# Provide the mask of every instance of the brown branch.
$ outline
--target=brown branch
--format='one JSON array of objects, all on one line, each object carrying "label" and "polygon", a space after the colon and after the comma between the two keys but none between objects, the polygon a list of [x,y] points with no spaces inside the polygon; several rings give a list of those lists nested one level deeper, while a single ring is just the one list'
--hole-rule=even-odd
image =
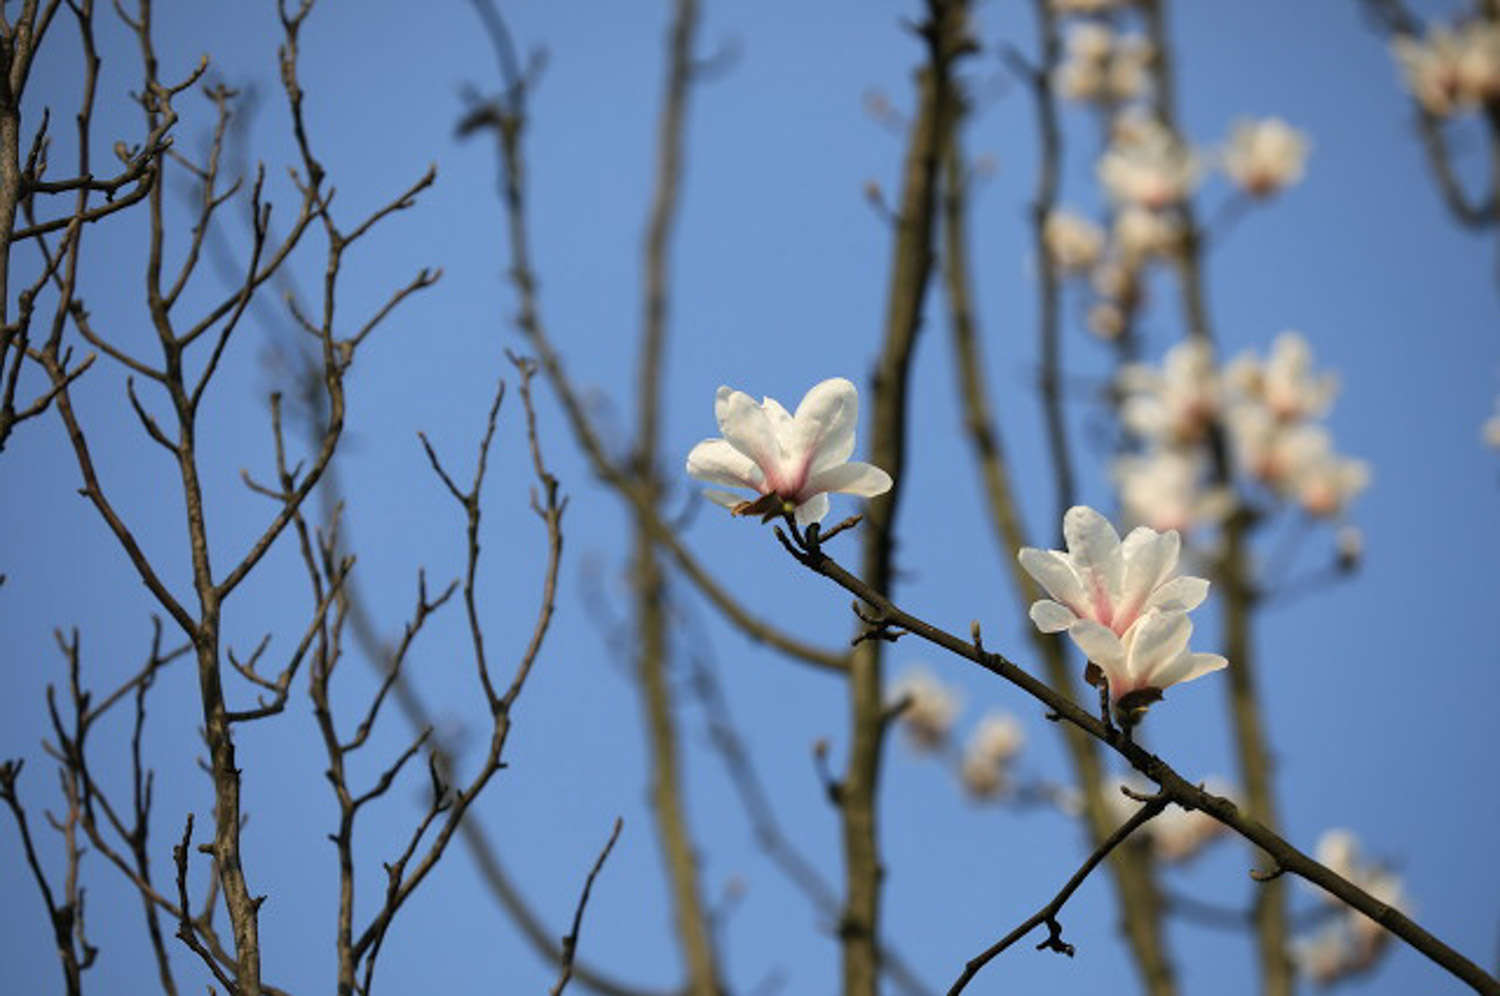
[{"label": "brown branch", "polygon": [[1160,813],[1167,803],[1166,796],[1159,794],[1144,803],[1130,818],[1101,843],[1053,898],[1034,914],[1007,935],[966,963],[964,970],[948,991],[948,996],[957,996],[987,963],[1038,926],[1045,924],[1049,932],[1048,937],[1037,945],[1037,949],[1050,949],[1070,957],[1074,955],[1074,946],[1062,940],[1062,927],[1057,918],[1066,902],[1098,864],[1140,827]]},{"label": "brown branch", "polygon": [[605,845],[588,874],[575,910],[570,931],[562,940],[562,960],[559,978],[550,991],[550,996],[560,996],[572,976],[573,970],[573,961],[580,933],[582,918],[594,881],[618,838],[623,825],[623,819],[617,816],[612,831]]},{"label": "brown branch", "polygon": [[1479,993],[1500,994],[1500,982],[1399,911],[1300,851],[1255,818],[1241,813],[1231,800],[1215,796],[1183,778],[1166,762],[1102,723],[1100,718],[1018,666],[1003,655],[978,648],[974,643],[902,610],[868,584],[848,572],[788,523],[791,539],[779,526],[776,531],[784,546],[805,567],[828,578],[866,603],[887,621],[932,644],[975,663],[1016,686],[1046,706],[1051,717],[1071,725],[1108,747],[1161,789],[1166,799],[1190,810],[1200,810],[1266,852],[1275,868],[1298,876],[1327,891],[1381,925]]},{"label": "brown branch", "polygon": [[[873,377],[870,462],[888,472],[895,482],[891,489],[868,503],[862,539],[863,570],[883,589],[893,578],[893,531],[904,479],[903,470],[907,439],[908,378],[933,263],[940,162],[947,135],[961,112],[961,97],[952,73],[955,61],[975,47],[967,32],[967,0],[928,0],[925,21],[914,29],[926,47],[926,62],[917,74],[918,108],[909,133],[889,279],[883,338]],[[881,753],[886,724],[882,666],[883,640],[858,641],[850,665],[849,710],[851,729],[846,770],[838,796],[844,859],[844,905],[839,919],[844,996],[874,996],[878,987],[881,865],[876,816]]]}]

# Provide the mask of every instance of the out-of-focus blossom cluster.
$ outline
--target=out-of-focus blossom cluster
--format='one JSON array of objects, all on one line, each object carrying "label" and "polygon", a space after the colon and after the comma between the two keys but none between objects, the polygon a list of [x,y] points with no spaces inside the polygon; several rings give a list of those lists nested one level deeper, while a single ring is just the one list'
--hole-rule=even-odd
[{"label": "out-of-focus blossom cluster", "polygon": [[961,705],[958,695],[926,669],[914,668],[901,675],[889,688],[889,701],[892,706],[904,705],[899,715],[900,722],[913,748],[924,751],[940,750],[947,742]]},{"label": "out-of-focus blossom cluster", "polygon": [[1181,203],[1191,195],[1202,176],[1201,161],[1188,144],[1170,128],[1155,118],[1143,113],[1127,112],[1116,116],[1111,129],[1111,142],[1098,163],[1099,177],[1110,197],[1119,204],[1159,210]]},{"label": "out-of-focus blossom cluster", "polygon": [[[1161,862],[1176,864],[1186,862],[1201,852],[1208,844],[1225,835],[1225,828],[1214,818],[1198,810],[1187,810],[1171,804],[1136,832],[1148,839],[1153,856]],[[1152,787],[1136,778],[1117,782],[1106,791],[1106,798],[1114,816],[1116,826],[1123,824],[1138,811],[1142,804],[1126,795],[1121,789],[1128,788],[1137,795],[1151,795]],[[1223,779],[1212,777],[1203,784],[1206,791],[1238,802],[1238,793]]]},{"label": "out-of-focus blossom cluster", "polygon": [[[891,708],[900,708],[899,721],[912,748],[922,753],[942,753],[948,748],[961,707],[959,695],[924,668],[915,666],[890,684],[887,701]],[[1024,728],[1016,717],[1005,712],[993,711],[986,714],[975,727],[963,749],[959,760],[958,776],[965,790],[977,799],[1000,799],[1014,789],[1013,767],[1025,744]]]},{"label": "out-of-focus blossom cluster", "polygon": [[1007,713],[993,712],[984,717],[976,727],[965,748],[961,764],[960,775],[963,786],[974,797],[984,799],[1000,797],[1007,793],[1012,786],[1011,770],[1025,743],[1024,731],[1017,718]]},{"label": "out-of-focus blossom cluster", "polygon": [[1301,180],[1309,145],[1305,135],[1279,118],[1273,117],[1259,120],[1244,120],[1236,123],[1221,158],[1224,171],[1241,190],[1255,197],[1268,197]]},{"label": "out-of-focus blossom cluster", "polygon": [[1123,367],[1117,381],[1123,425],[1142,445],[1141,451],[1118,458],[1113,471],[1128,518],[1155,528],[1188,531],[1198,524],[1219,520],[1235,507],[1228,480],[1215,473],[1213,454],[1226,446],[1239,473],[1281,499],[1297,503],[1309,516],[1336,518],[1369,482],[1368,465],[1337,453],[1327,429],[1315,421],[1329,410],[1339,385],[1331,374],[1314,372],[1311,349],[1300,335],[1290,331],[1277,337],[1266,360],[1247,352],[1220,369],[1208,342],[1188,340],[1167,351],[1160,368],[1137,365]]},{"label": "out-of-focus blossom cluster", "polygon": [[1393,51],[1409,90],[1427,113],[1440,117],[1471,111],[1500,101],[1500,23],[1486,20],[1471,20],[1454,29],[1441,25],[1432,26],[1422,39],[1402,35],[1393,42]]},{"label": "out-of-focus blossom cluster", "polygon": [[1149,82],[1154,50],[1149,41],[1140,35],[1116,35],[1109,26],[1093,21],[1085,21],[1073,25],[1069,30],[1066,41],[1066,56],[1054,72],[1054,87],[1064,99],[1110,105],[1125,103],[1144,96]]},{"label": "out-of-focus blossom cluster", "polygon": [[[1293,956],[1300,972],[1316,984],[1328,985],[1348,976],[1369,970],[1391,937],[1385,928],[1356,910],[1348,907],[1332,923],[1293,943]],[[1318,861],[1362,889],[1381,902],[1398,909],[1406,908],[1407,902],[1400,879],[1388,870],[1363,858],[1356,838],[1349,830],[1336,829],[1325,832],[1318,843],[1315,855]],[[1330,904],[1341,907],[1342,901],[1326,892],[1321,895]]]}]

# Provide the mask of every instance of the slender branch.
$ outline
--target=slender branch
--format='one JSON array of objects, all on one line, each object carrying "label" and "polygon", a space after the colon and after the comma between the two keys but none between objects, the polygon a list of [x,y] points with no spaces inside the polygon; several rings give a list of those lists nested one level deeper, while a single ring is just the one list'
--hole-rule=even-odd
[{"label": "slender branch", "polygon": [[623,825],[623,819],[617,816],[610,836],[591,869],[586,879],[575,910],[570,931],[562,939],[562,958],[559,978],[550,991],[550,996],[560,996],[572,976],[573,970],[573,961],[580,933],[582,918],[594,881],[618,838]]},{"label": "slender branch", "polygon": [[965,964],[964,970],[948,991],[948,996],[957,996],[987,963],[1038,926],[1046,924],[1049,936],[1037,945],[1037,949],[1050,949],[1070,957],[1074,954],[1074,946],[1062,940],[1062,927],[1057,918],[1066,902],[1098,864],[1140,827],[1160,813],[1167,803],[1166,796],[1159,794],[1146,802],[1123,824],[1099,845],[1055,896],[1039,910],[1008,934]]}]

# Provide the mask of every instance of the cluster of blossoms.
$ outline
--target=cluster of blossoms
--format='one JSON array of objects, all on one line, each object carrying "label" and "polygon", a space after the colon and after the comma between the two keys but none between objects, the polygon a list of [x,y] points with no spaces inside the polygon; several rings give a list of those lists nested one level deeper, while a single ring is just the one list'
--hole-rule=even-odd
[{"label": "cluster of blossoms", "polygon": [[1065,60],[1055,69],[1053,82],[1059,94],[1066,99],[1110,106],[1138,99],[1145,93],[1150,80],[1150,69],[1155,50],[1147,39],[1139,35],[1115,35],[1111,28],[1094,20],[1073,24],[1067,36]]},{"label": "cluster of blossoms", "polygon": [[978,799],[993,798],[1004,795],[1011,787],[1011,767],[1024,746],[1025,738],[1023,727],[1015,717],[1007,713],[992,712],[983,718],[973,732],[964,751],[960,771],[961,780],[966,790]]},{"label": "cluster of blossoms", "polygon": [[[1386,929],[1353,908],[1342,911],[1337,919],[1315,933],[1294,943],[1293,956],[1300,972],[1315,983],[1326,985],[1371,968],[1391,937]],[[1362,859],[1355,836],[1348,830],[1329,830],[1321,837],[1316,848],[1317,860],[1385,904],[1400,909],[1407,905],[1400,879],[1388,870]],[[1343,903],[1331,894],[1323,893],[1324,901],[1337,906]]]},{"label": "cluster of blossoms", "polygon": [[1421,40],[1402,35],[1393,42],[1393,50],[1409,90],[1427,113],[1440,118],[1500,103],[1500,21],[1470,20],[1455,31],[1441,25],[1432,27]]},{"label": "cluster of blossoms", "polygon": [[[1117,380],[1123,425],[1143,446],[1141,452],[1118,458],[1113,471],[1128,518],[1161,529],[1189,530],[1198,523],[1217,521],[1234,508],[1233,494],[1211,464],[1215,444],[1228,445],[1240,474],[1262,485],[1279,498],[1297,503],[1309,516],[1337,517],[1370,480],[1367,464],[1338,454],[1326,429],[1314,421],[1327,412],[1338,389],[1335,377],[1313,372],[1311,349],[1299,334],[1288,332],[1278,336],[1266,361],[1247,352],[1220,370],[1209,343],[1191,339],[1168,350],[1160,369],[1136,364],[1123,368]],[[1225,439],[1215,440],[1211,434],[1222,427]]]},{"label": "cluster of blossoms", "polygon": [[[920,752],[937,753],[947,748],[961,705],[958,695],[924,668],[914,668],[904,673],[890,685],[887,701],[892,708],[900,706],[899,721],[911,746]],[[1012,789],[1012,766],[1025,744],[1024,730],[1015,716],[999,712],[990,712],[978,723],[963,750],[958,774],[964,787],[974,798],[989,799],[1002,797]]]},{"label": "cluster of blossoms", "polygon": [[721,385],[715,397],[715,415],[723,438],[708,439],[696,444],[686,459],[687,474],[709,484],[748,489],[760,496],[752,501],[732,492],[709,490],[704,495],[737,515],[759,515],[766,519],[791,514],[800,527],[819,522],[829,513],[829,492],[873,497],[888,491],[893,483],[889,474],[875,466],[849,459],[854,450],[858,411],[857,389],[847,378],[831,378],[809,389],[793,414],[769,396],[758,404],[747,394]]},{"label": "cluster of blossoms", "polygon": [[[1170,805],[1138,831],[1149,843],[1153,856],[1162,863],[1179,864],[1189,861],[1208,845],[1226,834],[1224,826],[1212,817],[1198,810],[1188,810],[1176,805]],[[1105,795],[1114,814],[1116,826],[1124,824],[1142,805],[1121,791],[1127,788],[1137,795],[1149,795],[1153,790],[1150,785],[1136,779],[1118,781]],[[1206,791],[1238,802],[1238,792],[1221,778],[1211,777],[1203,783]]]},{"label": "cluster of blossoms", "polygon": [[1205,600],[1210,582],[1199,577],[1175,576],[1181,544],[1177,531],[1158,532],[1145,526],[1134,529],[1123,542],[1109,521],[1091,507],[1075,506],[1064,515],[1065,551],[1024,548],[1017,555],[1022,566],[1052,598],[1035,601],[1030,610],[1031,621],[1044,633],[1066,632],[1090,661],[1085,675],[1090,684],[1106,688],[1117,718],[1125,725],[1133,725],[1166,688],[1226,667],[1228,661],[1220,655],[1190,652],[1188,645],[1193,627],[1187,613]]},{"label": "cluster of blossoms", "polygon": [[891,684],[888,690],[889,702],[892,706],[901,705],[899,720],[913,748],[924,751],[936,751],[946,744],[961,706],[958,695],[926,669],[918,668],[907,671]]},{"label": "cluster of blossoms", "polygon": [[1221,164],[1226,175],[1244,192],[1255,197],[1267,197],[1301,181],[1309,144],[1305,135],[1279,118],[1237,121],[1221,154]]}]

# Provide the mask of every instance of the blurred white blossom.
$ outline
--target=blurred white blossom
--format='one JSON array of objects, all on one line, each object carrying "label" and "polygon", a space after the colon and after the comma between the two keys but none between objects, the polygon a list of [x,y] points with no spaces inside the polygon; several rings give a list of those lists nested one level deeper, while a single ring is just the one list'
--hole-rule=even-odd
[{"label": "blurred white blossom", "polygon": [[1098,164],[1098,174],[1107,191],[1115,201],[1158,210],[1184,201],[1191,195],[1200,176],[1200,164],[1195,154],[1171,129],[1156,119],[1133,113],[1117,115],[1113,126],[1111,142]]},{"label": "blurred white blossom", "polygon": [[1048,253],[1057,266],[1066,271],[1076,271],[1088,269],[1098,261],[1104,245],[1104,233],[1097,225],[1087,219],[1063,210],[1054,210],[1048,216],[1043,227],[1043,241]]},{"label": "blurred white blossom", "polygon": [[1253,353],[1243,353],[1230,363],[1225,377],[1247,398],[1261,402],[1279,419],[1290,420],[1318,417],[1326,414],[1338,392],[1338,378],[1330,373],[1314,374],[1312,351],[1305,338],[1298,332],[1288,330],[1278,335],[1273,342],[1269,357],[1263,365]]},{"label": "blurred white blossom", "polygon": [[1074,23],[1069,29],[1065,46],[1065,57],[1055,70],[1054,85],[1060,95],[1066,100],[1123,103],[1140,97],[1146,90],[1154,49],[1148,40],[1138,35],[1116,36],[1108,26],[1094,21]]},{"label": "blurred white blossom", "polygon": [[1092,508],[1076,505],[1065,514],[1064,530],[1067,552],[1023,547],[1017,556],[1022,566],[1053,598],[1035,601],[1029,615],[1042,633],[1067,632],[1091,662],[1090,681],[1106,684],[1121,718],[1131,722],[1168,687],[1227,666],[1223,656],[1190,652],[1187,645],[1193,627],[1186,613],[1204,601],[1210,584],[1202,578],[1175,576],[1181,541],[1178,532],[1159,533],[1145,526],[1134,529],[1123,543],[1111,523]]},{"label": "blurred white blossom", "polygon": [[960,707],[960,702],[956,693],[925,669],[917,668],[905,672],[889,686],[889,703],[893,706],[906,700],[906,704],[900,713],[899,720],[913,746],[921,750],[935,750],[946,742]]},{"label": "blurred white blossom", "polygon": [[961,779],[966,789],[976,797],[987,798],[1001,794],[1009,788],[1009,768],[1024,746],[1025,736],[1021,724],[1012,714],[995,712],[988,714],[983,718],[971,736],[964,753],[961,768]]},{"label": "blurred white blossom", "polygon": [[[1314,982],[1326,985],[1345,977],[1368,969],[1388,943],[1390,935],[1380,924],[1351,908],[1345,908],[1337,920],[1309,936],[1293,942],[1293,956],[1299,971]],[[1403,910],[1409,905],[1400,879],[1387,869],[1368,861],[1362,856],[1356,836],[1348,830],[1338,829],[1324,832],[1314,852],[1317,860],[1382,903]],[[1343,904],[1329,892],[1322,892],[1323,899],[1335,907]]]},{"label": "blurred white blossom", "polygon": [[1479,107],[1500,98],[1500,23],[1472,19],[1455,31],[1441,24],[1431,27],[1424,38],[1398,37],[1393,43],[1393,51],[1413,95],[1428,113],[1441,117]]},{"label": "blurred white blossom", "polygon": [[1159,531],[1176,530],[1182,533],[1191,532],[1197,525],[1219,522],[1234,509],[1233,493],[1222,487],[1205,484],[1207,472],[1203,455],[1199,451],[1159,448],[1144,454],[1128,454],[1117,459],[1112,467],[1126,519]]},{"label": "blurred white blossom", "polygon": [[859,401],[855,386],[844,378],[832,378],[815,385],[801,400],[794,416],[768,396],[759,405],[748,395],[722,385],[716,394],[715,413],[723,438],[700,441],[686,457],[687,474],[706,483],[750,489],[762,496],[751,502],[734,493],[710,489],[704,496],[738,514],[772,516],[793,510],[799,526],[821,521],[829,511],[829,491],[872,497],[886,492],[893,484],[888,473],[870,464],[848,460],[854,451]]},{"label": "blurred white blossom", "polygon": [[1236,123],[1222,159],[1224,170],[1240,188],[1252,196],[1262,197],[1270,195],[1301,180],[1309,144],[1305,135],[1282,120],[1274,117],[1258,120],[1247,120]]},{"label": "blurred white blossom", "polygon": [[1183,243],[1183,229],[1179,220],[1165,212],[1127,204],[1117,213],[1113,230],[1114,243],[1125,266],[1136,269],[1153,259],[1169,259],[1179,254]]},{"label": "blurred white blossom", "polygon": [[1121,394],[1121,418],[1126,427],[1140,438],[1154,442],[1175,444],[1200,440],[1220,410],[1220,384],[1212,346],[1200,338],[1190,338],[1172,347],[1164,356],[1160,369],[1142,364],[1130,364],[1122,368],[1117,378],[1117,386]]},{"label": "blurred white blossom", "polygon": [[[1195,857],[1208,844],[1226,834],[1225,826],[1201,810],[1188,810],[1176,805],[1170,805],[1146,826],[1152,837],[1153,850],[1158,860],[1170,863],[1180,863]],[[1238,793],[1222,779],[1211,777],[1202,785],[1207,792],[1238,802]]]}]

